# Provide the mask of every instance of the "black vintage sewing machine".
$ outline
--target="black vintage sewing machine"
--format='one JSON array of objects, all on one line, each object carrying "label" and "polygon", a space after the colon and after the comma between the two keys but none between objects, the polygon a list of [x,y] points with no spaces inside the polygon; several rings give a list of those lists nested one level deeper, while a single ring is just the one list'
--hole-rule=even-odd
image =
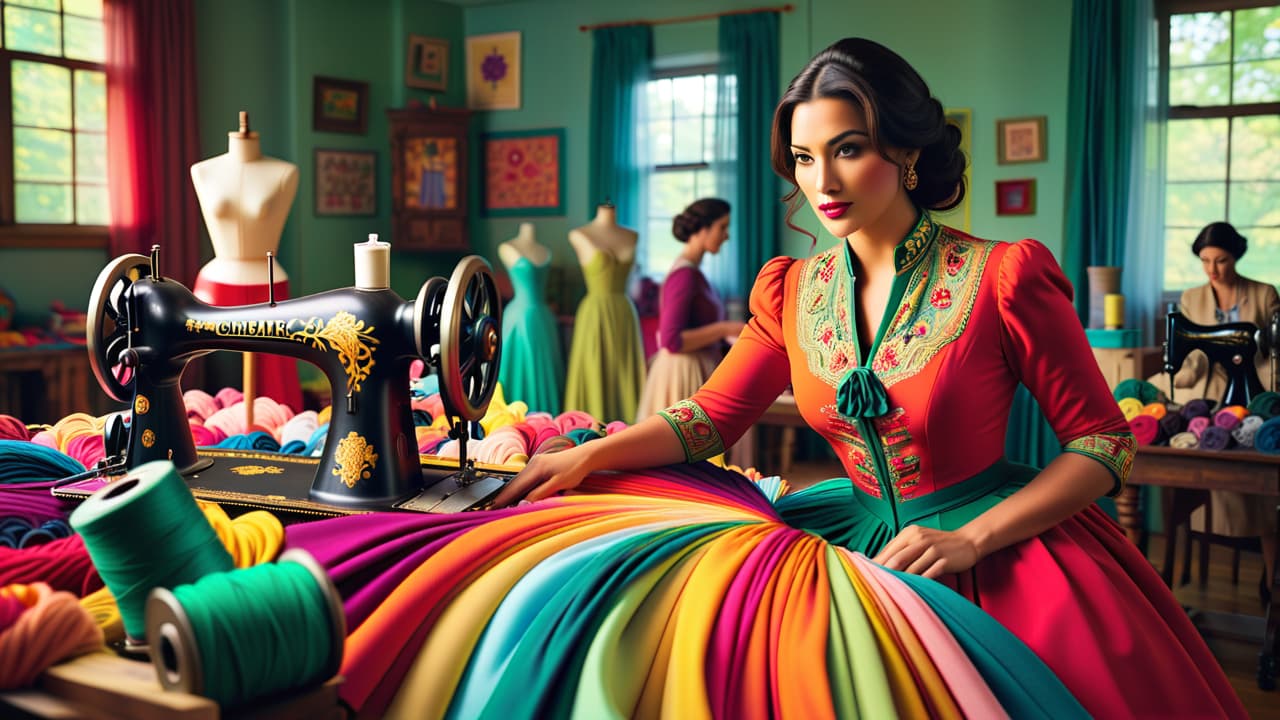
[{"label": "black vintage sewing machine", "polygon": [[[413,301],[405,301],[387,287],[350,287],[290,300],[235,307],[215,307],[199,302],[185,286],[161,275],[158,248],[149,257],[135,254],[120,256],[105,267],[94,285],[88,317],[88,346],[92,369],[103,389],[115,400],[131,403],[132,416],[118,469],[127,470],[154,459],[171,459],[194,487],[243,495],[246,476],[312,473],[308,490],[291,493],[272,487],[272,477],[253,477],[250,490],[298,508],[312,503],[351,509],[399,506],[424,511],[464,510],[500,489],[502,478],[479,476],[464,454],[469,424],[482,418],[496,385],[500,355],[500,302],[488,263],[476,255],[461,260],[449,280],[429,278]],[[195,449],[178,380],[191,359],[216,350],[273,353],[309,361],[322,369],[332,388],[333,407],[322,459]],[[458,465],[424,473],[418,453],[410,405],[409,366],[419,356],[439,375],[441,397],[461,450]]]},{"label": "black vintage sewing machine", "polygon": [[[1227,323],[1214,326],[1203,326],[1189,321],[1180,311],[1172,310],[1166,316],[1166,338],[1164,346],[1164,371],[1170,375],[1170,401],[1174,400],[1173,375],[1180,369],[1188,354],[1194,350],[1203,351],[1209,360],[1208,374],[1212,374],[1214,364],[1223,367],[1228,378],[1227,388],[1223,397],[1213,399],[1221,402],[1220,407],[1235,405],[1247,406],[1252,399],[1264,391],[1255,366],[1255,357],[1261,345],[1266,346],[1272,358],[1273,384],[1275,372],[1275,343],[1262,334],[1255,324],[1244,322]],[[1267,335],[1275,338],[1274,330]],[[1277,325],[1274,317],[1271,325]]]}]

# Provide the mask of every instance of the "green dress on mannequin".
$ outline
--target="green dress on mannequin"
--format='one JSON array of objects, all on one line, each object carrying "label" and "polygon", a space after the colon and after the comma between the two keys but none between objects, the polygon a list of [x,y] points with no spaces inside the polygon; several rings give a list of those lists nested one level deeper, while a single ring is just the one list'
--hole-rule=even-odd
[{"label": "green dress on mannequin", "polygon": [[582,267],[587,291],[577,311],[569,360],[565,402],[566,409],[585,411],[601,422],[634,421],[641,390],[644,384],[645,364],[636,309],[625,291],[633,260],[621,261],[607,250],[601,249]]},{"label": "green dress on mannequin", "polygon": [[530,410],[559,414],[563,397],[564,365],[556,321],[544,299],[549,261],[538,266],[522,255],[507,269],[514,288],[514,298],[503,310],[503,355],[498,376],[508,401],[523,400]]}]

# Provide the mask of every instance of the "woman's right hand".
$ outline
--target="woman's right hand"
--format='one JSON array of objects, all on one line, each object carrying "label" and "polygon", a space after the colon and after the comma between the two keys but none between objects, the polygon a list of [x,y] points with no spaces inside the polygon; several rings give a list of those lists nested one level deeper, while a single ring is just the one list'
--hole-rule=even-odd
[{"label": "woman's right hand", "polygon": [[503,489],[495,498],[492,504],[494,508],[507,507],[521,500],[536,501],[550,496],[556,493],[577,487],[590,472],[583,453],[585,445],[558,452],[534,455],[527,464]]}]

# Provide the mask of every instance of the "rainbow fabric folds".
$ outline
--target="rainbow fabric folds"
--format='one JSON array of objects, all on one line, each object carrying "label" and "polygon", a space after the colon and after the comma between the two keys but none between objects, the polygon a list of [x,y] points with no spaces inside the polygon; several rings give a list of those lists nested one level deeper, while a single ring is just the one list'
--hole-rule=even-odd
[{"label": "rainbow fabric folds", "polygon": [[979,608],[939,583],[886,570],[864,557],[787,524],[756,486],[738,474],[705,463],[640,472],[592,476],[577,494],[508,509],[443,516],[378,513],[289,526],[285,546],[307,549],[327,568],[344,597],[348,628],[341,695],[363,717],[537,717],[821,718],[830,717],[1085,717],[1085,711],[1035,655]]}]

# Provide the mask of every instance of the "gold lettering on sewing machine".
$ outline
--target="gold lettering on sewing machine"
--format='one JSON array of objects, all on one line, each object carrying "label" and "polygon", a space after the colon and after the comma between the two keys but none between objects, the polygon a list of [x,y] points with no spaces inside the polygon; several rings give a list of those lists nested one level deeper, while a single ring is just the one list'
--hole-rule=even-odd
[{"label": "gold lettering on sewing machine", "polygon": [[342,482],[349,488],[353,488],[359,480],[369,478],[378,460],[378,455],[366,439],[352,431],[338,442],[334,455],[335,468],[331,471],[335,476],[339,476]]},{"label": "gold lettering on sewing machine", "polygon": [[255,321],[251,320],[210,322],[188,319],[185,324],[186,331],[194,333],[210,332],[221,337],[273,338],[311,344],[322,351],[327,343],[329,349],[337,352],[348,379],[348,391],[359,392],[363,381],[368,377],[375,362],[373,358],[374,346],[381,342],[372,334],[375,329],[346,311],[340,311],[327,321],[312,317],[306,321],[296,318],[285,321]]},{"label": "gold lettering on sewing machine", "polygon": [[284,474],[284,469],[278,466],[263,466],[252,465],[248,466],[236,466],[229,468],[231,472],[244,476],[253,476],[266,474],[273,475]]}]

